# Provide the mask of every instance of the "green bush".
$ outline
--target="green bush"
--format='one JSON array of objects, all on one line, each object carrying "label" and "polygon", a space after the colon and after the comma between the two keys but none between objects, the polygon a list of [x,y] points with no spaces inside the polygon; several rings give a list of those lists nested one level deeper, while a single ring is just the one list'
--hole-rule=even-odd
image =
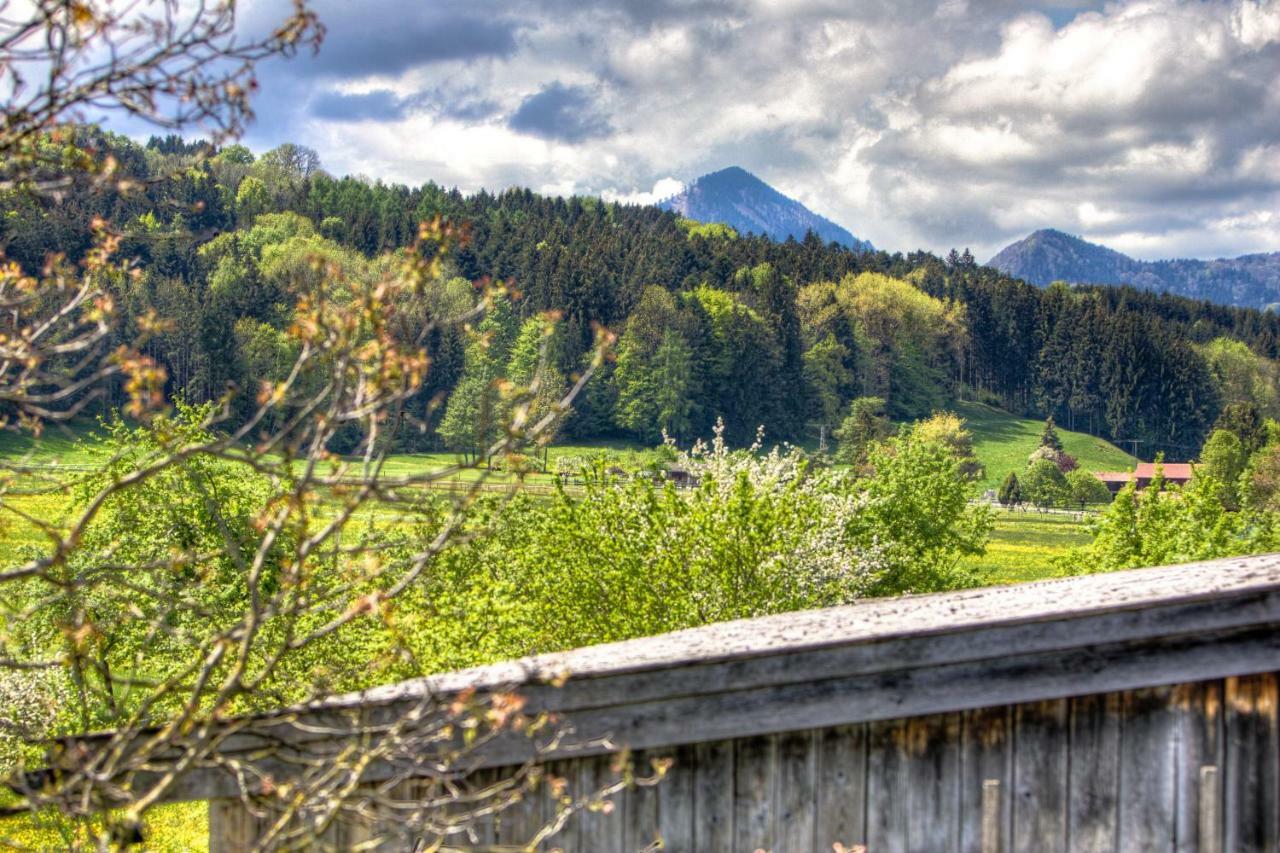
[{"label": "green bush", "polygon": [[677,463],[692,474],[696,484],[687,489],[645,478],[622,480],[597,467],[587,474],[584,491],[562,490],[550,501],[523,497],[477,521],[472,540],[446,552],[430,582],[415,593],[412,655],[435,668],[634,637],[730,619],[842,603],[866,596],[953,588],[972,580],[958,565],[961,556],[981,552],[991,523],[986,511],[968,504],[973,484],[949,449],[907,430],[869,454],[870,475],[811,469],[799,451],[729,451],[720,438],[681,456]]}]

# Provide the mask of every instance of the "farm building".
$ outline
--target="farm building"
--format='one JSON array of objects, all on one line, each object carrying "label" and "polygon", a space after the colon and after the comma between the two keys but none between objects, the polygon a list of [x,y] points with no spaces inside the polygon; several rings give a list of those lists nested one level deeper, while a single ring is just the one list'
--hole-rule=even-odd
[{"label": "farm building", "polygon": [[[1133,472],[1099,472],[1094,475],[1105,484],[1114,496],[1131,480],[1136,480],[1138,489],[1144,489],[1148,487],[1155,476],[1156,463],[1144,463],[1138,464]],[[1184,485],[1190,481],[1194,472],[1194,465],[1190,463],[1163,463],[1161,466],[1165,482],[1172,485]]]}]

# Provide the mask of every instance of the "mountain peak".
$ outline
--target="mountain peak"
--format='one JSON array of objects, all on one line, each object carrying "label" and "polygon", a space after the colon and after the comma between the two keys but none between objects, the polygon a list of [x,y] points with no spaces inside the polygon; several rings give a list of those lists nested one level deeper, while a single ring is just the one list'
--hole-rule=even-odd
[{"label": "mountain peak", "polygon": [[658,206],[698,221],[726,223],[740,232],[762,234],[781,242],[791,237],[801,239],[811,230],[826,242],[836,242],[860,251],[872,251],[872,245],[855,237],[847,230],[779,192],[755,175],[740,166],[730,166],[701,176],[687,185],[683,191],[669,199],[659,202]]},{"label": "mountain peak", "polygon": [[1280,300],[1280,253],[1255,255],[1210,261],[1182,260],[1142,262],[1106,247],[1052,228],[1036,231],[1003,249],[989,261],[988,265],[1042,287],[1056,280],[1082,284],[1127,285],[1228,304],[1262,308]]}]

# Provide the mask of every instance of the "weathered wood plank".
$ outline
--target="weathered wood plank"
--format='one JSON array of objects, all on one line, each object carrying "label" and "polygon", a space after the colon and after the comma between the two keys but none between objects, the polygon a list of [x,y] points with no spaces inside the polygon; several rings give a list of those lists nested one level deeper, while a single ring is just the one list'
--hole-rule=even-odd
[{"label": "weathered wood plank", "polygon": [[911,850],[949,851],[958,849],[960,840],[958,829],[960,824],[960,717],[957,713],[917,718],[908,721],[906,731],[906,808],[908,815],[908,845]]},{"label": "weathered wood plank", "polygon": [[1067,702],[1063,699],[1018,705],[1015,711],[1015,731],[1013,813],[1011,850],[1044,853],[1067,850],[1067,802],[1068,780],[1067,731]]},{"label": "weathered wood plank", "polygon": [[1176,821],[1176,720],[1172,707],[1173,687],[1161,687],[1125,692],[1122,707],[1120,806],[1117,849],[1134,853],[1156,849],[1167,850],[1174,846]]},{"label": "weathered wood plank", "polygon": [[697,781],[696,748],[689,746],[683,746],[664,753],[670,755],[672,763],[666,777],[657,787],[659,822],[659,828],[665,851],[676,853],[692,853],[697,849],[694,845],[695,835],[695,806]]},{"label": "weathered wood plank", "polygon": [[544,811],[544,797],[538,788],[522,791],[519,800],[500,812],[497,830],[498,839],[501,844],[522,846],[527,844],[535,838],[547,821]]},{"label": "weathered wood plank", "polygon": [[565,848],[572,849],[579,839],[581,831],[581,823],[574,814],[566,817],[577,798],[583,795],[580,785],[578,760],[563,760],[547,763],[541,784],[545,822],[552,827],[563,822],[562,827],[543,844],[541,849],[547,850]]},{"label": "weathered wood plank", "polygon": [[732,740],[697,744],[696,752],[695,828],[693,850],[708,853],[735,853],[734,830],[734,802],[735,750]]},{"label": "weathered wood plank", "polygon": [[829,851],[837,841],[847,847],[863,843],[866,837],[866,795],[867,761],[866,724],[819,729],[816,742],[818,785],[816,796],[815,850]]},{"label": "weathered wood plank", "polygon": [[[1221,776],[1216,770],[1224,760],[1222,732],[1222,682],[1216,681],[1180,685],[1174,689],[1173,708],[1177,723],[1175,740],[1176,752],[1176,850],[1180,853],[1210,853],[1221,850],[1222,831],[1220,806],[1222,801]],[[1212,772],[1205,775],[1204,768],[1212,768]]]},{"label": "weathered wood plank", "polygon": [[[480,816],[473,821],[471,831],[468,835],[468,841],[474,839],[474,843],[478,846],[490,846],[497,843],[497,835],[500,818],[494,815]],[[478,800],[484,796],[499,779],[500,769],[487,768],[475,771],[468,776],[467,785]]]},{"label": "weathered wood plank", "polygon": [[867,849],[895,853],[909,850],[909,815],[907,811],[907,727],[905,719],[873,722],[868,726]]},{"label": "weathered wood plank", "polygon": [[[579,842],[581,850],[599,851],[599,853],[623,853],[623,824],[619,799],[612,797],[583,812],[578,817],[580,824]],[[592,797],[618,780],[620,774],[613,768],[613,756],[598,756],[579,759],[579,774],[580,796]]]},{"label": "weathered wood plank", "polygon": [[1227,679],[1225,689],[1226,723],[1225,801],[1226,849],[1234,851],[1274,851],[1280,848],[1280,782],[1277,756],[1280,752],[1280,735],[1277,731],[1277,678],[1275,673],[1248,677]]},{"label": "weathered wood plank", "polygon": [[961,849],[967,853],[989,853],[989,845],[984,845],[984,839],[990,830],[983,822],[989,807],[986,798],[987,782],[995,782],[1000,785],[996,790],[996,850],[1007,850],[1010,839],[1013,740],[1012,733],[1012,707],[996,707],[964,712],[961,736],[961,768],[960,815],[958,833]]},{"label": "weathered wood plank", "polygon": [[[630,853],[647,849],[659,841],[661,834],[659,811],[659,793],[654,787],[636,787],[627,791],[621,799],[622,803],[623,836],[622,849]],[[666,753],[640,753],[633,756],[635,778],[647,778],[653,775],[652,761],[670,754]]]},{"label": "weathered wood plank", "polygon": [[736,850],[771,849],[775,843],[775,826],[776,810],[774,796],[774,785],[777,761],[775,736],[742,738],[735,743],[734,787],[734,846]]},{"label": "weathered wood plank", "polygon": [[252,849],[256,840],[264,830],[264,822],[257,819],[239,799],[221,799],[209,801],[209,853],[232,853]]},{"label": "weathered wood plank", "polygon": [[1122,694],[1113,693],[1080,697],[1071,701],[1069,741],[1070,757],[1068,826],[1070,849],[1082,853],[1106,853],[1116,848],[1120,792],[1120,747],[1122,708]]},{"label": "weathered wood plank", "polygon": [[776,745],[776,764],[773,797],[776,811],[773,853],[809,853],[818,847],[815,842],[817,790],[817,733],[811,730],[778,735]]}]

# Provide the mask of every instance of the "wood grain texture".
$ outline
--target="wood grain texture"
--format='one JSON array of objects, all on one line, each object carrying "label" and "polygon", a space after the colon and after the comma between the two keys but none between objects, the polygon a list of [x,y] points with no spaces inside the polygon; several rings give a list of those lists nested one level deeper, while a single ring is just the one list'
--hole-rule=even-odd
[{"label": "wood grain texture", "polygon": [[1176,815],[1175,840],[1177,853],[1214,853],[1222,850],[1223,830],[1221,806],[1222,802],[1222,779],[1219,770],[1224,760],[1223,727],[1223,685],[1220,681],[1177,685],[1174,692],[1173,707],[1177,725],[1175,734],[1176,758]]},{"label": "wood grain texture", "polygon": [[906,810],[908,814],[908,845],[910,850],[929,850],[945,853],[959,849],[960,771],[960,738],[961,718],[959,713],[918,718],[908,721],[906,732]]},{"label": "wood grain texture", "polygon": [[1280,848],[1280,768],[1276,759],[1280,752],[1280,737],[1277,732],[1277,677],[1273,673],[1248,677],[1227,679],[1225,686],[1226,725],[1225,798],[1224,803],[1226,834],[1224,849],[1235,851],[1274,851]]},{"label": "wood grain texture", "polygon": [[696,751],[696,781],[694,795],[694,837],[691,849],[700,853],[732,853],[736,850],[734,836],[734,770],[735,750],[733,741],[719,741],[698,745]]},{"label": "wood grain texture", "polygon": [[960,812],[957,831],[961,849],[967,853],[988,853],[984,841],[989,830],[984,822],[989,808],[986,791],[988,782],[998,782],[997,800],[996,850],[1006,851],[1010,842],[1012,813],[1013,710],[1010,706],[969,711],[962,714]]},{"label": "wood grain texture", "polygon": [[684,746],[662,753],[671,758],[672,764],[666,778],[657,786],[659,829],[663,844],[663,850],[675,853],[694,853],[696,792],[697,784],[697,748],[690,746]]},{"label": "wood grain texture", "polygon": [[[623,828],[624,797],[595,802],[592,808],[579,813],[579,849],[597,851],[601,853],[624,853]],[[596,794],[617,781],[620,775],[613,767],[613,758],[609,756],[595,756],[579,759],[579,786],[580,796],[595,798]]]},{"label": "wood grain texture", "polygon": [[871,723],[868,728],[867,829],[867,849],[894,853],[909,850],[909,828],[910,816],[907,811],[907,720],[891,720]]},{"label": "wood grain texture", "polygon": [[752,851],[759,849],[771,850],[776,842],[776,818],[777,806],[775,786],[775,776],[777,768],[777,742],[774,736],[744,738],[736,742],[734,773],[734,849]]},{"label": "wood grain texture", "polygon": [[775,824],[773,853],[809,853],[818,847],[815,841],[816,823],[818,741],[816,731],[806,730],[776,736],[773,798],[775,802]]},{"label": "wood grain texture", "polygon": [[1177,771],[1175,760],[1177,747],[1176,722],[1172,706],[1173,688],[1163,687],[1130,691],[1125,694],[1122,706],[1123,726],[1120,755],[1120,802],[1117,850],[1138,853],[1155,849],[1168,850],[1174,847]]},{"label": "wood grain texture", "polygon": [[[655,787],[635,787],[621,795],[623,829],[622,838],[622,849],[631,853],[651,848],[661,837],[659,810],[660,806],[659,793]],[[653,776],[652,760],[663,757],[657,754],[639,753],[633,757],[634,769],[637,778]]]},{"label": "wood grain texture", "polygon": [[817,786],[815,808],[815,850],[831,850],[837,842],[849,848],[866,840],[867,726],[860,724],[819,730],[816,735],[817,765]]},{"label": "wood grain texture", "polygon": [[1123,697],[1120,693],[1079,697],[1071,701],[1069,741],[1070,764],[1068,790],[1069,807],[1068,828],[1070,849],[1082,853],[1106,853],[1116,848],[1120,795],[1120,746]]},{"label": "wood grain texture", "polygon": [[1068,759],[1067,738],[1067,700],[1051,700],[1017,706],[1015,714],[1015,746],[1013,776],[1013,828],[1010,849],[1016,853],[1050,853],[1067,850]]}]

